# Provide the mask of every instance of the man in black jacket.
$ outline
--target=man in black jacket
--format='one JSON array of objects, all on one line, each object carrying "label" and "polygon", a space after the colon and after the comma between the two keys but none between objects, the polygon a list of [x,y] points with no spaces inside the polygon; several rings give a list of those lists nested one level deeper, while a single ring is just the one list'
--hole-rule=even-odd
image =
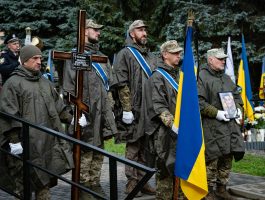
[{"label": "man in black jacket", "polygon": [[12,34],[7,36],[4,42],[5,45],[6,43],[7,50],[1,53],[0,56],[0,73],[2,77],[2,84],[4,84],[6,80],[10,77],[10,75],[14,70],[14,69],[18,67],[20,63],[19,62],[19,58],[20,42],[19,38],[14,34]]}]

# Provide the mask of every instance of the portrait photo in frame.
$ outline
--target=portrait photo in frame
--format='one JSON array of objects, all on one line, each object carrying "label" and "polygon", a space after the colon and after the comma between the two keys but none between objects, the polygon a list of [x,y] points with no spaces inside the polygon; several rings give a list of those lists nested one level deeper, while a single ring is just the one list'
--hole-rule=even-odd
[{"label": "portrait photo in frame", "polygon": [[228,112],[228,116],[227,114],[226,118],[231,119],[237,118],[238,117],[237,113],[237,109],[236,106],[232,92],[220,92],[219,95],[220,99],[223,109],[223,110]]}]

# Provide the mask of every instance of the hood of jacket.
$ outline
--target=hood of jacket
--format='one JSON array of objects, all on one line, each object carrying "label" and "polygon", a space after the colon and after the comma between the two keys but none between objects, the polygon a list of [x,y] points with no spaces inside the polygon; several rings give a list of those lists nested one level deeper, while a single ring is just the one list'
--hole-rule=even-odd
[{"label": "hood of jacket", "polygon": [[93,54],[97,54],[99,50],[99,44],[98,43],[92,44],[94,43],[87,43],[85,46],[85,50],[89,51]]},{"label": "hood of jacket", "polygon": [[17,75],[23,77],[25,77],[26,80],[33,81],[38,81],[41,77],[42,75],[40,71],[35,72],[34,70],[34,72],[29,70],[24,67],[24,66],[21,65],[13,71],[11,75],[14,76],[12,75]]},{"label": "hood of jacket", "polygon": [[226,70],[217,71],[213,70],[210,66],[206,65],[207,66],[203,66],[200,70],[200,71],[204,70],[208,71],[211,75],[218,77],[222,77],[224,75],[225,71]]},{"label": "hood of jacket", "polygon": [[166,64],[163,60],[161,56],[158,58],[158,63],[157,67],[162,68],[166,71],[176,80],[178,80],[179,76],[179,67],[174,68]]}]

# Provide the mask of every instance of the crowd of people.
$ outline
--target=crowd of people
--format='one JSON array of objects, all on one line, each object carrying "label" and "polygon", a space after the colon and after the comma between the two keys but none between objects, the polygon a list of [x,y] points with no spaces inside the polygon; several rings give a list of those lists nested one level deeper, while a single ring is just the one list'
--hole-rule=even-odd
[{"label": "crowd of people", "polygon": [[[180,66],[183,49],[176,40],[165,41],[160,48],[160,55],[156,56],[147,49],[148,27],[143,20],[136,20],[130,24],[124,46],[117,54],[113,64],[108,63],[92,63],[92,69],[84,72],[83,87],[83,102],[89,106],[89,112],[83,112],[78,122],[82,128],[81,140],[100,148],[104,148],[104,140],[115,136],[115,142],[126,142],[125,158],[157,169],[155,189],[148,183],[135,195],[139,198],[143,194],[154,195],[159,200],[172,200],[174,192],[174,175],[175,151],[177,143],[178,131],[173,125],[177,98]],[[203,199],[233,199],[226,189],[233,159],[237,161],[244,157],[244,145],[238,118],[242,116],[241,112],[243,103],[240,96],[240,92],[229,76],[224,73],[225,61],[227,56],[221,48],[215,48],[207,51],[207,65],[201,68],[198,75],[198,90],[199,102],[204,133],[206,166],[209,194]],[[66,123],[70,126],[66,134],[73,134],[73,112],[71,106],[63,100],[54,88],[53,84],[40,73],[42,53],[35,45],[27,45],[21,48],[20,40],[14,34],[7,37],[5,42],[7,50],[1,54],[0,67],[3,83],[0,93],[0,111],[15,115],[35,124],[44,126],[63,133],[62,123]],[[74,168],[71,147],[68,143],[53,136],[42,133],[30,127],[30,160],[35,164],[59,174]],[[100,183],[101,168],[103,163],[103,155],[94,152],[81,149],[81,158],[80,183],[86,187],[99,193],[103,193]],[[13,120],[0,118],[0,137],[1,147],[18,156],[23,156],[22,124]],[[35,168],[31,173],[31,184],[38,200],[50,200],[49,188],[53,186],[53,177]],[[97,23],[91,19],[87,19],[85,30],[85,53],[103,55],[99,49],[99,40],[103,25]],[[22,172],[22,162],[10,156],[1,154],[1,159],[5,160],[6,171],[13,180],[13,189],[19,195],[23,195]],[[71,61],[65,61],[63,77],[63,91],[75,95],[76,74],[73,69]],[[144,175],[142,171],[125,165],[125,174],[127,178],[125,193],[131,192]],[[234,99],[237,114],[232,118],[228,116],[228,111],[223,108],[219,93],[230,92]],[[80,199],[96,199],[93,195],[80,191]],[[179,191],[179,199],[186,199],[184,194]]]}]

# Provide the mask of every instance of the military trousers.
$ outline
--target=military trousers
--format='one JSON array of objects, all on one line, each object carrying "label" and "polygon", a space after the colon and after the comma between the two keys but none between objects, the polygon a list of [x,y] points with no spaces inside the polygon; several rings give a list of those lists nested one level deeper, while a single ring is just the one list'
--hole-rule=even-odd
[{"label": "military trousers", "polygon": [[104,157],[103,155],[93,151],[89,151],[87,152],[82,152],[81,154],[80,173],[80,183],[83,184],[88,187],[93,186],[99,186],[100,184],[101,169],[102,167]]},{"label": "military trousers", "polygon": [[172,200],[173,196],[174,188],[174,177],[172,176],[166,176],[168,177],[162,176],[162,178],[158,172],[156,175],[156,199],[159,200]]},{"label": "military trousers", "polygon": [[228,154],[213,160],[206,162],[207,178],[208,185],[209,187],[213,187],[217,184],[221,185],[225,185],[227,184],[229,180],[229,176],[231,171],[232,165],[233,156],[232,154]]},{"label": "military trousers", "polygon": [[[130,143],[126,143],[125,156],[127,159],[135,161],[141,164],[145,164],[144,150],[140,141],[140,140],[135,141],[137,142]],[[142,171],[132,167],[128,165],[126,165],[125,168],[125,174],[128,180],[128,182],[132,181],[136,181],[137,182],[144,176],[145,172]]]},{"label": "military trousers", "polygon": [[[23,165],[22,161],[10,156],[7,156],[7,163],[8,171],[10,175],[13,179],[15,184],[14,192],[23,198]],[[49,188],[48,186],[44,186],[41,188],[36,188],[35,195],[35,199],[38,200],[49,200],[51,199],[50,195]]]}]

